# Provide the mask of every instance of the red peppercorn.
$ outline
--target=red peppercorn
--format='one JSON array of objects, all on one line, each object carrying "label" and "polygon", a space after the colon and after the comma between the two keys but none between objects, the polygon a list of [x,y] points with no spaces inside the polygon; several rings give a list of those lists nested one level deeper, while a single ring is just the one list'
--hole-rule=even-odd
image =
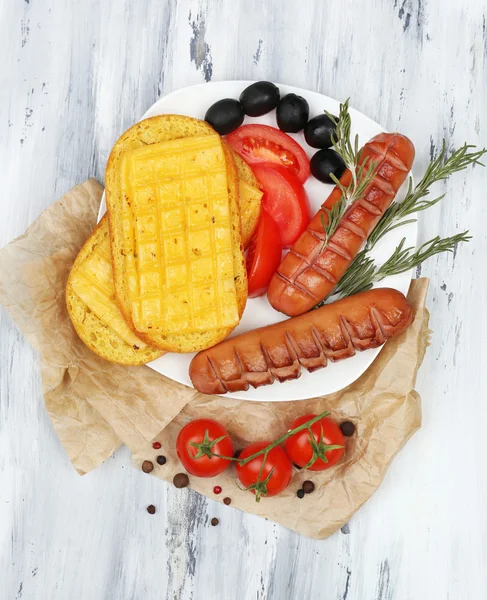
[{"label": "red peppercorn", "polygon": [[152,446],[155,449],[160,449],[161,447],[161,443],[157,442],[154,442]]},{"label": "red peppercorn", "polygon": [[220,494],[222,492],[222,488],[219,486],[215,486],[213,490],[214,494]]}]

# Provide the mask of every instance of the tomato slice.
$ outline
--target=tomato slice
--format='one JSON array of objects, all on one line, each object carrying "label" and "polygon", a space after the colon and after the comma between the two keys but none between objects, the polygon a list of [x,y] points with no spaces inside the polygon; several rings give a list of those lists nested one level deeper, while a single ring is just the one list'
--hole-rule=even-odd
[{"label": "tomato slice", "polygon": [[310,220],[310,205],[305,189],[297,177],[285,167],[267,163],[253,165],[252,169],[264,191],[263,206],[276,222],[280,232],[282,246],[286,248],[292,245],[306,228]]},{"label": "tomato slice", "polygon": [[271,126],[255,124],[241,126],[226,137],[226,140],[235,151],[245,160],[252,165],[264,162],[276,164],[285,167],[295,174],[303,184],[310,174],[310,162],[304,150],[295,140],[285,133]]},{"label": "tomato slice", "polygon": [[256,297],[264,294],[271,279],[280,264],[282,251],[279,229],[273,218],[269,215],[265,209],[262,209],[260,219],[256,231],[253,236],[247,254],[246,262],[248,278],[248,293],[249,297]]}]

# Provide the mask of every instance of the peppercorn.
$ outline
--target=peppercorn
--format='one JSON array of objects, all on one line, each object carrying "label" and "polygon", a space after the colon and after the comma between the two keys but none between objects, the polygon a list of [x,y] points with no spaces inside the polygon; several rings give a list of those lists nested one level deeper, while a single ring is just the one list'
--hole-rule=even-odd
[{"label": "peppercorn", "polygon": [[155,506],[151,504],[147,508],[147,512],[152,515],[153,514],[155,514],[156,510]]},{"label": "peppercorn", "polygon": [[154,442],[152,446],[155,449],[160,449],[161,447],[161,443],[159,442]]},{"label": "peppercorn", "polygon": [[215,486],[213,489],[214,494],[218,495],[219,494],[223,491],[222,490],[221,486]]},{"label": "peppercorn", "polygon": [[161,465],[162,465],[166,464],[167,460],[165,456],[161,455],[158,455],[156,459],[158,464]]},{"label": "peppercorn", "polygon": [[174,486],[179,489],[187,487],[189,484],[189,479],[187,474],[183,473],[179,473],[174,476],[173,481]]},{"label": "peppercorn", "polygon": [[341,422],[340,428],[344,436],[349,437],[353,435],[356,429],[354,423],[350,421],[346,421],[342,423]]},{"label": "peppercorn", "polygon": [[211,519],[211,525],[213,526],[217,526],[219,523],[219,519],[215,517]]},{"label": "peppercorn", "polygon": [[315,486],[313,482],[309,480],[303,482],[302,488],[305,494],[309,494],[313,492],[315,488]]},{"label": "peppercorn", "polygon": [[142,469],[144,473],[151,473],[154,468],[154,466],[152,462],[148,460],[144,460],[142,464]]},{"label": "peppercorn", "polygon": [[227,497],[226,496],[223,500],[224,504],[228,506],[229,505],[231,504],[231,498]]},{"label": "peppercorn", "polygon": [[299,489],[296,494],[298,498],[302,499],[304,497],[305,493],[303,489]]}]

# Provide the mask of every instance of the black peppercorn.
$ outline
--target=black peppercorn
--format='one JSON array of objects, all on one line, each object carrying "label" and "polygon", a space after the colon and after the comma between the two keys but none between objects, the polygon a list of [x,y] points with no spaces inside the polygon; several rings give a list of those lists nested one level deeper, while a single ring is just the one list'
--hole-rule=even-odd
[{"label": "black peppercorn", "polygon": [[305,493],[303,489],[299,489],[296,494],[298,498],[302,499],[304,497]]},{"label": "black peppercorn", "polygon": [[341,422],[340,428],[344,436],[349,437],[353,435],[355,431],[355,425],[350,421],[346,421],[342,423]]},{"label": "black peppercorn", "polygon": [[162,465],[166,464],[167,460],[165,456],[161,455],[158,455],[156,459],[158,464],[161,465]]},{"label": "black peppercorn", "polygon": [[219,519],[215,517],[211,519],[211,525],[213,526],[217,526],[219,523]]},{"label": "black peppercorn", "polygon": [[151,504],[147,508],[147,512],[152,515],[153,514],[155,514],[156,510],[155,506]]},{"label": "black peppercorn", "polygon": [[313,482],[309,480],[303,482],[302,488],[305,494],[309,494],[313,492],[315,488],[315,486]]}]

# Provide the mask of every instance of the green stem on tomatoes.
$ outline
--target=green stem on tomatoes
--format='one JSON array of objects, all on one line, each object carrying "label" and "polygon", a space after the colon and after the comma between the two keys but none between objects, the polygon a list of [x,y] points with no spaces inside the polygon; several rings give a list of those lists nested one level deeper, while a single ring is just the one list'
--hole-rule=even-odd
[{"label": "green stem on tomatoes", "polygon": [[[223,456],[215,453],[210,449],[211,455],[227,460],[237,462],[242,466],[250,462],[259,456],[263,454],[267,455],[272,449],[286,441],[290,437],[300,432],[305,429],[310,429],[310,427],[323,418],[327,417],[330,413],[328,410],[323,412],[295,428],[287,431],[285,434],[264,448],[249,456],[243,459]],[[264,459],[263,463],[265,463]]]},{"label": "green stem on tomatoes", "polygon": [[326,452],[334,450],[343,448],[343,446],[335,444],[329,445],[324,443],[323,438],[323,428],[321,425],[320,430],[320,436],[318,442],[316,440],[312,431],[310,427],[308,429],[308,439],[313,452],[312,457],[304,467],[302,467],[306,469],[313,465],[315,461],[319,459],[324,463],[328,463],[328,459],[326,456]]},{"label": "green stem on tomatoes", "polygon": [[250,462],[262,454],[263,458],[257,478],[256,482],[244,489],[255,490],[256,502],[260,502],[261,497],[267,495],[267,484],[272,476],[275,467],[272,467],[267,477],[262,481],[261,478],[268,455],[271,450],[284,442],[290,437],[308,428],[313,452],[313,459],[305,466],[307,467],[318,458],[321,458],[324,462],[328,462],[325,455],[327,451],[344,447],[337,445],[325,445],[323,442],[323,429],[321,432],[319,443],[315,441],[311,428],[315,423],[329,415],[329,411],[325,411],[293,429],[289,430],[282,436],[264,448],[243,459],[223,456],[213,452],[209,443],[205,443],[206,439],[206,435],[203,443],[198,445],[192,442],[192,445],[198,448],[200,455],[204,454],[210,458],[213,456],[235,462],[242,466]]},{"label": "green stem on tomatoes", "polygon": [[261,478],[264,466],[267,459],[268,452],[266,452],[264,456],[256,482],[245,488],[246,491],[255,490],[256,502],[260,502],[261,497],[267,495],[267,484],[272,476],[275,469],[275,466],[272,467],[269,473],[265,479],[261,481]]},{"label": "green stem on tomatoes", "polygon": [[213,453],[212,448],[221,441],[227,437],[227,435],[220,436],[212,441],[210,441],[209,436],[209,432],[206,428],[203,441],[201,443],[191,442],[189,444],[197,449],[197,453],[193,456],[188,448],[188,453],[191,458],[195,460],[203,456],[207,456],[210,460],[213,456],[218,457],[218,454]]},{"label": "green stem on tomatoes", "polygon": [[275,447],[285,442],[288,438],[301,431],[310,427],[317,422],[330,414],[329,411],[324,411],[310,420],[291,430],[289,430],[282,436],[261,450],[242,460],[237,459],[242,466],[250,462],[257,457],[262,454],[266,454]]}]

